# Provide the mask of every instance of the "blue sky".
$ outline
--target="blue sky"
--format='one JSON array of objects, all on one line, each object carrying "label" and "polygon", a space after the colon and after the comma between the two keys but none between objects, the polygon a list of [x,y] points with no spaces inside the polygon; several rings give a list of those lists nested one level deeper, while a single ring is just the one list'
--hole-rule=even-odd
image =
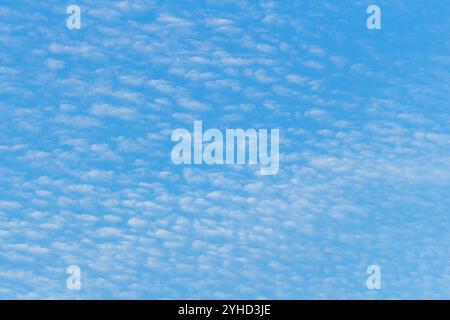
[{"label": "blue sky", "polygon": [[[450,1],[244,1],[240,0],[178,1],[0,1],[0,261],[0,298],[115,299],[229,299],[393,299],[450,299],[450,104]],[[273,176],[261,176],[257,168],[246,166],[176,166],[170,161],[171,133],[175,128],[192,128],[194,120],[201,120],[207,128],[280,128],[280,172]],[[66,289],[66,267],[78,264],[82,273],[82,290],[76,291]],[[382,272],[382,290],[366,289],[366,267],[379,264]],[[366,29],[367,5],[378,4],[382,11],[382,30]],[[82,9],[80,30],[68,30],[66,8],[73,3]]]}]

